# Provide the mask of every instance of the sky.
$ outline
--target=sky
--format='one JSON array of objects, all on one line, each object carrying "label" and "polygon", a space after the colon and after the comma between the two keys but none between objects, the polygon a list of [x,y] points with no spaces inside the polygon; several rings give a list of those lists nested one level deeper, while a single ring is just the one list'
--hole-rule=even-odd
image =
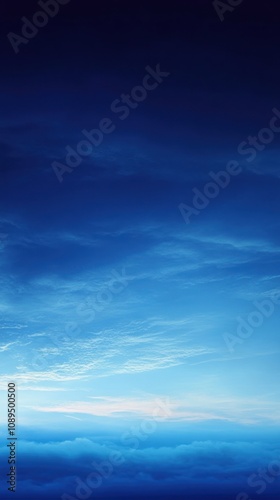
[{"label": "sky", "polygon": [[[278,498],[280,481],[279,328],[280,303],[279,168],[280,113],[279,30],[277,23],[277,2],[212,2],[208,0],[136,3],[109,0],[97,5],[90,1],[12,2],[0,9],[2,75],[1,81],[0,148],[0,264],[1,268],[0,309],[0,499],[10,498],[6,476],[9,471],[7,440],[7,383],[16,382],[17,483],[14,498],[53,500],[121,499],[262,500]],[[51,14],[37,15],[44,4]],[[41,27],[28,24],[33,18]]]}]

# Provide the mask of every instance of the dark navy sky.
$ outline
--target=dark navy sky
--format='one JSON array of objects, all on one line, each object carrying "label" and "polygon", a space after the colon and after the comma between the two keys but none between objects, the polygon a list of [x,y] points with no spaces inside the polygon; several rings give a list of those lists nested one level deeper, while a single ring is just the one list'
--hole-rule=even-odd
[{"label": "dark navy sky", "polygon": [[[0,254],[1,258],[0,337],[1,408],[5,408],[6,381],[17,381],[20,437],[16,499],[77,500],[77,484],[85,484],[84,498],[115,499],[197,499],[250,500],[257,497],[274,500],[279,491],[280,460],[279,353],[279,277],[280,133],[279,8],[276,1],[264,2],[245,0],[221,13],[221,3],[202,0],[172,3],[70,0],[38,30],[21,40],[23,25],[41,9],[36,1],[19,2],[12,0],[0,9],[0,53],[2,60],[0,132]],[[95,464],[107,460],[113,450],[120,452],[123,460],[98,487],[87,479],[89,474],[99,475]],[[0,440],[0,498],[6,498],[7,451],[4,438]],[[101,125],[104,131],[91,134],[90,154],[82,155],[82,141]],[[149,426],[160,402],[164,401],[165,414]],[[268,479],[258,478],[259,469],[270,469]],[[148,430],[142,439],[135,436],[140,425]],[[6,425],[6,413],[1,410],[1,428]]]}]

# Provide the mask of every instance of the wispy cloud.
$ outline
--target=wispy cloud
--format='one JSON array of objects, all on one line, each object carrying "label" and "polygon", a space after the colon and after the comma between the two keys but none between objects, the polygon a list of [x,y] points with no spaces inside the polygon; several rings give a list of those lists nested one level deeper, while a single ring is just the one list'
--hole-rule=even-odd
[{"label": "wispy cloud", "polygon": [[44,413],[81,414],[103,417],[108,417],[123,418],[124,414],[128,418],[152,418],[155,408],[158,404],[156,401],[162,400],[168,410],[168,415],[167,420],[174,421],[199,422],[203,421],[218,420],[241,424],[254,425],[270,422],[274,424],[280,424],[280,403],[258,398],[249,397],[248,399],[226,396],[220,396],[222,397],[193,394],[186,395],[181,395],[181,399],[155,396],[147,398],[130,398],[98,397],[90,398],[95,401],[78,401],[65,403],[57,405],[43,406],[32,406],[33,410]]}]

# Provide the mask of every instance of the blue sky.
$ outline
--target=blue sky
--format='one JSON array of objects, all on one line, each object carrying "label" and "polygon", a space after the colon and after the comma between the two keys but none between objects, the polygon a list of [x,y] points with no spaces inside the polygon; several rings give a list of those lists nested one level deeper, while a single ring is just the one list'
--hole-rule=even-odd
[{"label": "blue sky", "polygon": [[[157,5],[127,6],[125,1],[117,11],[114,1],[93,10],[88,1],[81,9],[73,0],[16,55],[5,39],[0,50],[7,70],[1,84],[0,148],[2,177],[0,202],[1,264],[0,400],[4,409],[7,381],[18,383],[18,469],[17,498],[73,499],[77,498],[77,478],[85,484],[87,475],[98,470],[90,464],[108,460],[110,453],[118,451],[124,460],[86,498],[184,498],[189,491],[191,499],[227,499],[252,500],[258,488],[247,484],[249,476],[280,460],[279,427],[279,324],[280,304],[272,300],[279,291],[279,134],[251,162],[237,152],[239,144],[269,125],[275,107],[280,110],[278,56],[275,46],[278,39],[270,6],[252,12],[249,5],[241,5],[221,23],[211,3],[200,1],[171,11],[163,6],[159,20]],[[65,162],[66,146],[76,147],[83,138],[82,130],[95,128],[104,117],[113,119],[116,129],[60,183],[52,168],[53,161]],[[187,225],[178,207],[192,204],[194,188],[202,192],[212,177],[208,173],[223,171],[230,160],[236,160],[243,170]],[[154,69],[158,63],[170,75],[123,121],[111,112],[111,103],[142,83],[148,65]],[[20,17],[34,14],[37,4],[31,1],[28,6],[17,5],[17,13],[8,10],[1,22],[3,33],[20,31]],[[238,328],[257,310],[262,322],[230,349],[224,336],[238,336]],[[276,475],[261,494],[263,498],[275,499],[280,480]],[[3,438],[0,447],[1,468],[6,467],[6,447]],[[260,313],[257,304],[268,304],[271,314]],[[1,429],[6,427],[6,413],[0,412]],[[134,437],[142,426],[142,439]]]}]

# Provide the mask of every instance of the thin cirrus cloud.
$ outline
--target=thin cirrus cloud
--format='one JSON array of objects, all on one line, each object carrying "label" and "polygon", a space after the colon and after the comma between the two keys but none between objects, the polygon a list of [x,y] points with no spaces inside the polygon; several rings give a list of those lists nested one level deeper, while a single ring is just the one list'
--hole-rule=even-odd
[{"label": "thin cirrus cloud", "polygon": [[251,398],[247,399],[224,397],[210,397],[205,394],[189,394],[186,396],[181,395],[181,399],[176,399],[164,396],[155,396],[149,399],[131,398],[99,397],[90,397],[95,401],[78,401],[65,403],[60,405],[40,406],[33,406],[32,411],[55,414],[56,413],[76,415],[77,414],[98,417],[108,417],[121,418],[125,415],[130,418],[153,418],[153,413],[161,401],[165,409],[163,419],[171,422],[182,421],[189,422],[218,421],[231,422],[244,425],[261,424],[265,422],[276,425],[280,424],[280,406],[278,402],[273,402],[259,398]]}]

